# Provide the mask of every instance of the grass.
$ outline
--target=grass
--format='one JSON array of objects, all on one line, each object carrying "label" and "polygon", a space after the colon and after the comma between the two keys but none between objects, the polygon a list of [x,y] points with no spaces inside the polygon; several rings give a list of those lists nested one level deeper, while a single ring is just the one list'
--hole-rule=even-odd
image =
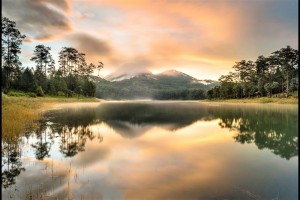
[{"label": "grass", "polygon": [[219,102],[236,103],[270,103],[287,104],[298,104],[298,96],[297,98],[293,96],[288,98],[272,97],[266,97],[252,98],[234,99],[220,99],[202,100],[205,102]]},{"label": "grass", "polygon": [[59,104],[65,103],[82,102],[99,102],[99,99],[94,98],[80,97],[64,98],[66,97],[34,97],[36,98],[25,96],[8,96],[2,93],[2,138],[10,138],[18,135],[23,133],[27,130],[29,130],[35,127],[36,123],[40,118],[43,111],[47,109],[51,108]]}]

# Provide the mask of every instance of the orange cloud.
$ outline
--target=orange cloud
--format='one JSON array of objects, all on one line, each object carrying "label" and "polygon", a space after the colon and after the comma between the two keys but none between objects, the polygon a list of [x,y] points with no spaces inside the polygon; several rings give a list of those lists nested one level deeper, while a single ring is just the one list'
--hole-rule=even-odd
[{"label": "orange cloud", "polygon": [[134,59],[137,55],[146,56],[152,63],[151,69],[168,67],[172,66],[178,69],[178,64],[183,65],[194,66],[194,69],[199,68],[200,70],[217,63],[221,64],[226,63],[229,69],[228,60],[233,61],[232,56],[237,53],[233,47],[231,51],[227,49],[231,42],[236,38],[239,33],[235,27],[238,22],[239,24],[240,6],[232,7],[232,4],[216,2],[210,3],[200,3],[185,1],[122,1],[115,0],[111,1],[89,1],[98,6],[111,7],[121,11],[122,21],[117,21],[112,25],[114,32],[117,32],[116,36],[123,38],[122,43],[114,42],[114,39],[119,39],[111,37],[112,41],[119,49],[124,56]]},{"label": "orange cloud", "polygon": [[[15,1],[5,0],[2,2],[3,8],[3,15],[9,18],[17,23],[17,27],[20,28],[21,32],[27,36],[27,41],[32,40],[45,41],[51,40],[59,36],[72,30],[72,24],[70,20],[65,16],[70,10],[70,2],[67,0],[53,0],[55,1],[39,0],[33,1],[29,0]],[[23,10],[21,11],[16,11],[17,7]]]},{"label": "orange cloud", "polygon": [[[285,3],[280,1],[273,2],[269,1],[244,1],[234,0],[230,1],[168,0],[75,0],[52,1],[42,0],[31,2],[26,6],[22,3],[4,0],[4,15],[8,13],[15,17],[23,30],[31,36],[31,41],[38,40],[54,41],[64,34],[63,40],[83,49],[88,59],[94,62],[100,55],[107,71],[114,71],[120,69],[146,68],[156,72],[171,68],[191,73],[198,78],[211,78],[217,80],[222,73],[230,71],[235,62],[244,59],[255,59],[260,55],[268,55],[272,52],[287,45],[298,48],[298,38],[297,1],[291,0]],[[86,40],[72,37],[80,34],[89,35],[98,40],[94,44],[88,43],[90,37]],[[16,7],[24,7],[25,12],[15,13],[12,9]],[[141,57],[148,62],[144,63],[136,60]],[[106,46],[105,51],[99,50]],[[41,17],[35,17],[37,12]],[[100,45],[97,37],[101,39]]]}]

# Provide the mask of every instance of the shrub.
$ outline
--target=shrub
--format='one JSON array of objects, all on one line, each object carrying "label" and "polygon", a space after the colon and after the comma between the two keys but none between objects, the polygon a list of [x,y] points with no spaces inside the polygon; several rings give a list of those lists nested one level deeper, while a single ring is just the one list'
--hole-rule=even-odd
[{"label": "shrub", "polygon": [[36,91],[36,95],[39,96],[44,96],[44,92],[41,86],[37,87]]},{"label": "shrub", "polygon": [[30,92],[26,94],[30,97],[34,97],[34,98],[38,96],[34,93]]},{"label": "shrub", "polygon": [[68,97],[72,97],[76,96],[76,93],[74,91],[70,90],[68,90],[67,95],[68,93]]},{"label": "shrub", "polygon": [[65,93],[61,91],[58,91],[57,95],[60,96],[65,96]]},{"label": "shrub", "polygon": [[27,94],[23,92],[15,91],[11,90],[13,91],[9,91],[7,95],[10,96],[20,97],[27,96]]},{"label": "shrub", "polygon": [[2,98],[8,98],[8,96],[4,93],[2,91]]}]

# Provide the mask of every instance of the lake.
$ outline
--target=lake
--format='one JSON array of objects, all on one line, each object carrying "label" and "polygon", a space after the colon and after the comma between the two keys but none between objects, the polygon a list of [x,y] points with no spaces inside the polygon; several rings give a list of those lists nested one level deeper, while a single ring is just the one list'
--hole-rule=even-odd
[{"label": "lake", "polygon": [[206,103],[182,101],[149,101],[123,102],[114,102],[74,104],[46,112],[37,126],[18,137],[2,138],[2,199],[77,199],[81,200],[102,199],[189,199],[281,199],[291,200],[298,199],[298,105],[264,104],[238,104]]}]

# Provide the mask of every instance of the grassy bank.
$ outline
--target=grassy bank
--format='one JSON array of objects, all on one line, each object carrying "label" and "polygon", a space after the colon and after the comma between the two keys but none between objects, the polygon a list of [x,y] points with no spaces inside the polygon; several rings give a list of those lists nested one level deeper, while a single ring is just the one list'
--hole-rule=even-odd
[{"label": "grassy bank", "polygon": [[72,98],[56,97],[40,97],[34,98],[26,96],[17,97],[13,96],[9,96],[2,94],[2,138],[9,138],[10,136],[14,136],[25,132],[25,130],[29,130],[34,127],[37,121],[41,116],[42,111],[48,109],[52,108],[57,105],[61,104],[79,102],[99,102],[99,99],[93,98],[76,97]]},{"label": "grassy bank", "polygon": [[259,98],[252,98],[234,99],[219,99],[203,100],[203,102],[219,102],[236,103],[270,103],[287,104],[298,104],[298,98],[293,97],[287,98],[269,97],[261,97]]}]

